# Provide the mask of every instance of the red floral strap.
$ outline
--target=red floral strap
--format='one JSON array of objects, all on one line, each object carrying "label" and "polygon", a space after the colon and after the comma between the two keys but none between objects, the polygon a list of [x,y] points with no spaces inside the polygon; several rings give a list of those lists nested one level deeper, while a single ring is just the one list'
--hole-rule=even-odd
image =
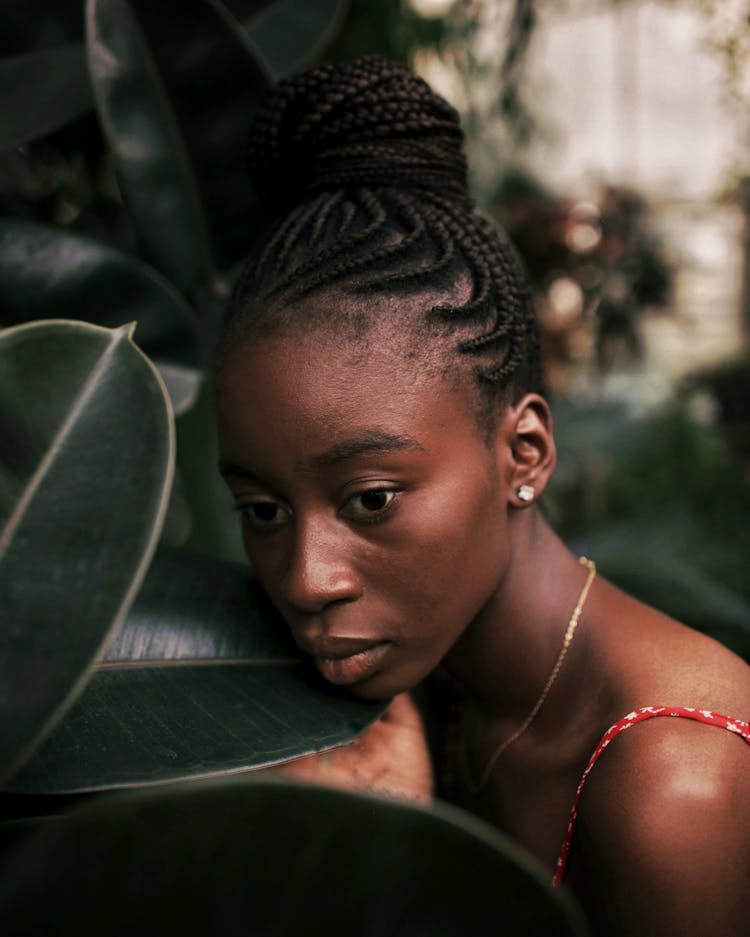
[{"label": "red floral strap", "polygon": [[733,732],[750,744],[750,723],[737,719],[733,719],[714,712],[686,707],[651,706],[638,709],[630,713],[610,727],[601,739],[588,764],[580,780],[570,815],[566,833],[557,862],[552,884],[559,888],[565,876],[576,822],[579,801],[584,784],[599,757],[617,735],[639,722],[659,716],[669,716],[687,718]]}]

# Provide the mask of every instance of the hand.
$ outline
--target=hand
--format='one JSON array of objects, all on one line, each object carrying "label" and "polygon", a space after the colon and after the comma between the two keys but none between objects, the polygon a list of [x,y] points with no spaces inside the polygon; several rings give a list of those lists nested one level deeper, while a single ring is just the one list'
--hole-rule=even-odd
[{"label": "hand", "polygon": [[420,715],[408,693],[402,693],[394,699],[382,717],[367,729],[352,743],[321,753],[309,755],[284,764],[273,770],[283,775],[317,784],[370,792],[420,803],[429,802],[433,789],[432,769],[424,731]]}]

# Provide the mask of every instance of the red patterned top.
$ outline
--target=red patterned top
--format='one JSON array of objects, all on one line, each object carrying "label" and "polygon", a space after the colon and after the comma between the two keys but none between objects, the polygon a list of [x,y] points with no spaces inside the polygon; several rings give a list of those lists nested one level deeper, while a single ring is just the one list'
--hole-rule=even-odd
[{"label": "red patterned top", "polygon": [[750,723],[705,710],[698,710],[688,707],[651,706],[638,709],[630,713],[610,727],[601,739],[580,780],[569,818],[568,826],[557,863],[553,881],[554,886],[559,887],[565,877],[577,815],[580,796],[585,783],[599,757],[615,737],[639,722],[659,716],[670,716],[686,718],[733,732],[750,744]]}]

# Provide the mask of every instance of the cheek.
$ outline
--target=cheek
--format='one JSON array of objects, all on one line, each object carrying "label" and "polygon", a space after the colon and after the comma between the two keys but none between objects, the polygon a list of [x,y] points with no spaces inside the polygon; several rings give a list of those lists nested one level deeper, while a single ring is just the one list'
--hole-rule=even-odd
[{"label": "cheek", "polygon": [[437,666],[490,599],[501,579],[509,551],[506,532],[501,510],[488,510],[483,501],[480,511],[475,503],[459,505],[454,502],[455,512],[447,518],[425,509],[423,518],[411,528],[408,551],[395,551],[380,564],[376,589],[379,599],[387,609],[387,620],[398,622],[399,629],[397,665],[355,689],[358,696],[380,698],[394,695],[419,683]]},{"label": "cheek", "polygon": [[383,566],[382,589],[395,589],[402,596],[406,595],[413,610],[428,616],[425,620],[441,620],[454,629],[467,624],[486,602],[499,581],[509,553],[506,521],[496,484],[491,479],[480,476],[469,483],[462,478],[414,504],[400,529],[401,549],[394,544],[392,559]]},{"label": "cheek", "polygon": [[435,560],[465,571],[476,566],[483,557],[488,557],[500,543],[505,526],[499,493],[493,479],[477,471],[470,477],[461,476],[441,490],[438,496],[425,505],[417,516],[417,523],[424,532],[425,540],[429,540]]}]

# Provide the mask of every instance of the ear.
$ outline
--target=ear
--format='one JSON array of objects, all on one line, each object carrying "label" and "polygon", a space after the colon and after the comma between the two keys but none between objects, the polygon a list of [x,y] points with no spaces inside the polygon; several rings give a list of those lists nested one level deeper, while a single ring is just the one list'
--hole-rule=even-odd
[{"label": "ear", "polygon": [[510,454],[510,461],[506,465],[506,476],[509,486],[509,503],[517,508],[527,507],[537,499],[545,489],[556,463],[556,451],[552,426],[552,416],[547,402],[539,394],[527,394],[508,408],[503,416],[501,432],[505,454]]}]

